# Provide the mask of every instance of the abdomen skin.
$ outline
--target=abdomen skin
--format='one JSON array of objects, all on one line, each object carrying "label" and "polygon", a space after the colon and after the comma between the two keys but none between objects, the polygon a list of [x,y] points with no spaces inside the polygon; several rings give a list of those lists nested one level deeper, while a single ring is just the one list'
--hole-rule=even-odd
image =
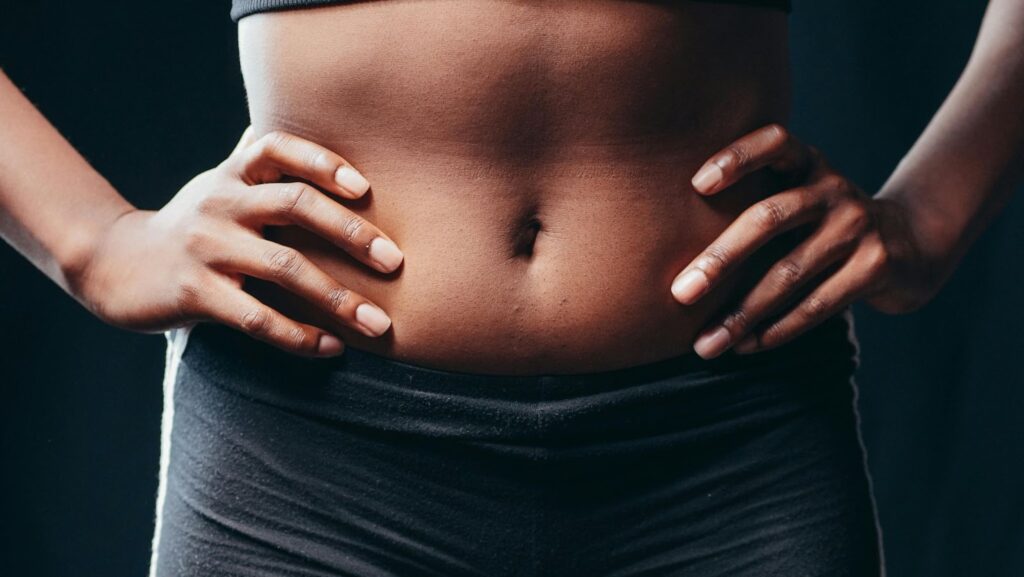
[{"label": "abdomen skin", "polygon": [[[373,186],[366,199],[346,204],[386,231],[405,252],[405,265],[394,275],[380,275],[356,263],[339,249],[298,229],[274,230],[274,239],[299,248],[346,285],[380,304],[393,319],[392,332],[376,341],[330,324],[323,314],[267,287],[262,296],[303,319],[337,330],[349,345],[422,366],[471,372],[519,374],[588,372],[630,366],[685,353],[700,329],[748,280],[736,277],[695,307],[675,303],[669,289],[672,278],[746,207],[772,190],[764,178],[754,177],[713,199],[696,195],[688,181],[708,155],[756,126],[787,120],[789,91],[785,15],[778,11],[742,6],[604,0],[527,2],[428,0],[417,2],[369,2],[260,14],[240,21],[240,49],[252,121],[258,132],[281,129],[323,144],[341,154],[366,176]],[[751,262],[742,276],[751,277],[763,263]]]}]

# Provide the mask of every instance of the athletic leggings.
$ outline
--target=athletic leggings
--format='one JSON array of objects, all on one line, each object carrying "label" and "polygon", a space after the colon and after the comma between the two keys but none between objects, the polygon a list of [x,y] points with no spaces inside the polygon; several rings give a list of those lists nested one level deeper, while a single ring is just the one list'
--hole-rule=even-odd
[{"label": "athletic leggings", "polygon": [[854,405],[857,351],[848,310],[787,346],[753,355],[728,354],[708,362],[692,354],[621,370],[576,375],[500,376],[447,372],[407,364],[350,348],[340,358],[313,360],[288,355],[224,327],[204,324],[170,333],[161,478],[152,566],[155,576],[565,577],[714,576],[881,576],[879,535]]}]

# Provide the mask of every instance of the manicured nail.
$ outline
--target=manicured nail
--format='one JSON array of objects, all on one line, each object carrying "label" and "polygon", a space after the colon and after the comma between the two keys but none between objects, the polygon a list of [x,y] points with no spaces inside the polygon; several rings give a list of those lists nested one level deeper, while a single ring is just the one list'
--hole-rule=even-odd
[{"label": "manicured nail", "polygon": [[404,257],[401,251],[394,242],[382,237],[376,237],[369,243],[369,255],[371,259],[387,272],[395,270],[402,262]]},{"label": "manicured nail", "polygon": [[319,337],[317,350],[318,354],[324,356],[334,356],[340,354],[343,350],[343,344],[339,339],[331,335],[324,334]]},{"label": "manicured nail", "polygon": [[702,167],[692,179],[692,185],[700,192],[708,193],[713,191],[721,182],[724,176],[722,169],[716,164],[712,162]]},{"label": "manicured nail", "polygon": [[700,337],[694,344],[694,348],[698,355],[705,359],[710,359],[718,356],[726,350],[730,344],[731,338],[729,331],[724,327],[720,326],[715,330]]},{"label": "manicured nail", "polygon": [[706,274],[702,271],[698,269],[693,269],[683,274],[674,281],[671,287],[671,291],[677,300],[684,304],[691,304],[707,290],[709,284]]},{"label": "manicured nail", "polygon": [[358,172],[353,168],[346,165],[338,169],[335,175],[335,179],[338,184],[357,197],[360,197],[366,193],[370,185],[368,181]]},{"label": "manicured nail", "polygon": [[357,322],[367,329],[368,336],[379,336],[388,330],[391,324],[391,320],[382,310],[375,306],[368,303],[363,303],[356,308],[355,315]]},{"label": "manicured nail", "polygon": [[757,347],[757,341],[756,336],[752,335],[746,337],[735,346],[732,348],[736,353],[743,354],[753,353]]}]

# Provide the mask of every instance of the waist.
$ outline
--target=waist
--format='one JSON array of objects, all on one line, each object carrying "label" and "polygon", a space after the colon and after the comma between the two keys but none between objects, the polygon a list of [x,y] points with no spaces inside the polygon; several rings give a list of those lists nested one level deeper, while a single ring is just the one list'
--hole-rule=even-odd
[{"label": "waist", "polygon": [[[374,341],[340,327],[332,327],[352,346],[408,362],[450,370],[514,373],[608,370],[668,358],[688,350],[696,333],[760,266],[756,259],[697,306],[683,307],[670,298],[671,279],[748,205],[772,189],[762,174],[713,199],[696,196],[688,181],[709,153],[755,126],[784,119],[788,103],[784,15],[740,6],[607,1],[528,4],[453,0],[448,2],[360,3],[252,16],[240,22],[241,54],[253,124],[260,131],[283,129],[331,147],[357,167],[372,182],[369,198],[349,206],[386,231],[403,249],[406,263],[398,274],[384,278],[359,266],[328,244],[292,228],[273,231],[275,240],[297,247],[346,285],[380,304],[392,318],[392,332]],[[316,325],[330,322],[321,314],[267,287],[257,287],[265,298]]]},{"label": "waist", "polygon": [[801,410],[819,402],[838,403],[848,411],[852,393],[850,378],[857,365],[857,350],[847,313],[830,319],[785,347],[744,357],[730,353],[709,361],[688,354],[620,369],[587,373],[516,375],[479,374],[442,370],[406,363],[350,347],[340,358],[306,359],[292,356],[222,326],[202,324],[192,329],[182,358],[183,370],[237,396],[298,415],[385,433],[506,443],[589,437],[609,432],[608,423],[615,423],[614,434],[628,438],[656,433],[658,428],[679,428],[681,421],[710,424],[731,417],[742,418],[765,407],[764,418],[778,418],[783,402],[789,410]]},{"label": "waist", "polygon": [[346,286],[379,304],[392,318],[392,329],[383,337],[373,340],[333,322],[317,309],[266,283],[249,285],[258,296],[302,320],[336,331],[350,345],[416,364],[473,372],[582,372],[609,369],[658,360],[688,351],[698,331],[767,268],[767,255],[757,255],[694,306],[682,306],[671,297],[671,280],[732,220],[749,198],[767,188],[750,188],[716,199],[704,199],[679,182],[680,163],[656,177],[653,168],[642,176],[615,178],[548,177],[532,191],[518,189],[515,178],[470,181],[437,174],[422,166],[393,172],[363,171],[373,183],[368,201],[353,209],[388,233],[404,249],[404,264],[398,272],[385,276],[368,269],[328,242],[296,227],[273,229],[266,234],[275,241],[296,248]]}]

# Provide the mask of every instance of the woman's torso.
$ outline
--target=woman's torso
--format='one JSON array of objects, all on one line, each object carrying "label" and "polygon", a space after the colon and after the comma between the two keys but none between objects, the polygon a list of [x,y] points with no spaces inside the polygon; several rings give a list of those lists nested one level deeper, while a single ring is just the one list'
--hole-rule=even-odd
[{"label": "woman's torso", "polygon": [[[469,0],[418,0],[357,3],[259,14],[242,19],[239,26],[241,58],[253,125],[260,133],[279,128],[324,144],[345,157],[372,182],[368,199],[345,204],[387,232],[406,254],[402,269],[384,276],[354,262],[338,248],[297,228],[273,230],[274,239],[298,248],[349,287],[379,304],[392,317],[392,331],[377,340],[331,324],[324,315],[278,291],[262,287],[260,295],[295,315],[337,331],[349,345],[408,362],[444,369],[486,373],[558,373],[598,371],[650,362],[689,351],[696,334],[749,280],[734,278],[694,307],[677,304],[669,291],[672,278],[747,206],[772,190],[762,174],[714,198],[701,197],[689,186],[690,177],[709,155],[743,133],[788,115],[789,85],[785,13],[746,6],[612,0],[521,2]],[[762,263],[751,263],[743,272],[751,279]]]}]

